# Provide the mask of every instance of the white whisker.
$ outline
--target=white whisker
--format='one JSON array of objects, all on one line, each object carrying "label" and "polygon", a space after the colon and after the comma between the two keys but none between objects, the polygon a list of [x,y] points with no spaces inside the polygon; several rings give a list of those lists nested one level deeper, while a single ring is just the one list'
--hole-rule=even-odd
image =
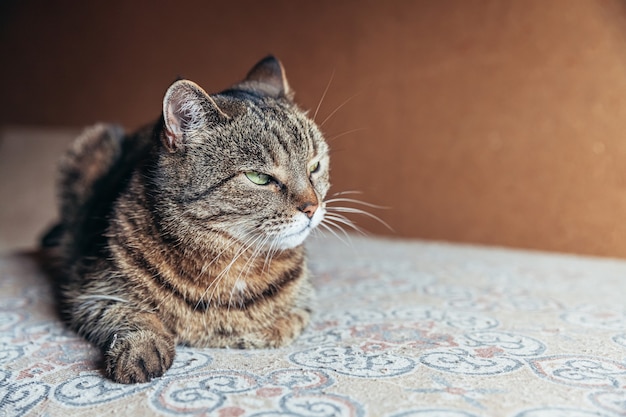
[{"label": "white whisker", "polygon": [[334,69],[329,80],[319,101],[315,111],[312,119],[315,121],[316,117],[324,99],[334,78]]},{"label": "white whisker", "polygon": [[[244,241],[235,253],[227,266],[217,275],[206,289],[200,298],[196,307],[198,308],[201,302],[211,289],[213,289],[208,299],[208,303],[212,302],[220,282],[227,276],[235,262],[257,242],[264,236],[260,235],[252,235]],[[219,293],[218,292],[218,305],[221,301]]]},{"label": "white whisker", "polygon": [[331,198],[333,199],[325,200],[325,203],[346,202],[358,204],[377,209],[388,209],[391,207],[382,206],[370,203],[355,199],[347,198]]},{"label": "white whisker", "polygon": [[331,195],[331,197],[339,196],[344,195],[353,194],[351,195],[358,194],[363,194],[363,192],[362,191],[354,190],[345,190],[343,191],[337,192]]},{"label": "white whisker", "polygon": [[239,275],[240,276],[244,275],[244,279],[247,276],[254,260],[256,260],[266,246],[269,240],[269,236],[265,236],[260,242],[261,243],[255,242],[256,246],[249,258],[244,265],[244,267]]},{"label": "white whisker", "polygon": [[387,223],[383,220],[377,216],[366,211],[360,209],[348,207],[326,207],[327,211],[331,213],[335,213],[339,212],[348,213],[359,214],[368,217],[377,221],[386,227],[391,231],[394,229]]},{"label": "white whisker", "polygon": [[347,99],[342,103],[333,111],[319,124],[320,128],[330,119],[343,107],[355,97],[358,95],[356,94]]},{"label": "white whisker", "polygon": [[323,230],[318,227],[317,227],[313,229],[311,233],[312,233],[312,236],[316,236],[317,237],[319,235],[323,238],[327,237]]},{"label": "white whisker", "polygon": [[334,215],[329,215],[325,216],[329,219],[327,222],[330,222],[330,220],[334,221],[334,222],[343,224],[351,228],[357,232],[367,237],[368,233],[358,226],[353,222],[344,216],[337,214]]},{"label": "white whisker", "polygon": [[[348,246],[351,246],[351,241],[350,237],[344,229],[340,226],[329,220],[325,220],[324,222],[320,223],[319,227],[323,227],[333,235],[340,241]],[[332,231],[331,225],[335,227],[339,230],[345,234],[347,241],[345,240],[340,236],[333,230]]]},{"label": "white whisker", "polygon": [[275,239],[273,239],[270,244],[270,246],[266,254],[262,270],[263,271],[269,270],[273,256],[278,252],[278,241]]},{"label": "white whisker", "polygon": [[236,279],[231,290],[228,305],[228,310],[230,310],[232,303],[233,294],[237,283],[241,278],[245,279],[248,275],[252,266],[252,265],[267,242],[269,238],[266,236],[260,235],[258,236],[263,236],[259,243],[259,239],[255,239],[251,244],[249,248],[253,245],[256,246],[245,263],[239,274]]},{"label": "white whisker", "polygon": [[364,128],[355,128],[357,129],[353,129],[346,131],[342,132],[331,137],[326,139],[328,142],[333,141],[341,137],[360,131],[367,130]]}]

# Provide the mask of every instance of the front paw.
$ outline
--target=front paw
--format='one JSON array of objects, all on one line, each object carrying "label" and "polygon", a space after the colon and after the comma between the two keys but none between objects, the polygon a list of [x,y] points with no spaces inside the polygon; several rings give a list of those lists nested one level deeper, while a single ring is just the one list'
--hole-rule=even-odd
[{"label": "front paw", "polygon": [[109,347],[105,352],[105,370],[108,377],[117,382],[127,384],[148,382],[153,378],[162,376],[171,365],[175,355],[175,345],[172,337],[161,335],[149,330],[141,330],[126,334],[122,336],[114,335]]},{"label": "front paw", "polygon": [[291,344],[294,339],[300,335],[309,322],[310,318],[310,311],[302,309],[296,309],[284,316],[276,319],[268,326],[257,331],[253,332],[238,340],[234,347],[245,349],[254,348],[278,348]]}]

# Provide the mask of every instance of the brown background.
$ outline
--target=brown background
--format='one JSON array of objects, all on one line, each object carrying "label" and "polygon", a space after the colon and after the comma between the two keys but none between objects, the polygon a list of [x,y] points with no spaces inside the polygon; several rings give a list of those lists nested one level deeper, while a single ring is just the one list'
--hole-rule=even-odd
[{"label": "brown background", "polygon": [[[299,104],[314,111],[329,81],[330,86],[317,116],[332,146],[334,191],[362,189],[364,200],[392,207],[374,211],[394,227],[395,235],[626,257],[626,7],[621,0],[569,0],[323,1],[305,2],[291,1],[182,1],[170,6],[157,6],[151,1],[62,2],[34,1],[5,1],[1,7],[0,126],[80,126],[98,121],[118,121],[131,130],[157,117],[164,90],[178,74],[194,80],[210,91],[217,91],[242,77],[255,61],[271,51],[283,61]],[[374,233],[390,233],[364,217],[358,222]]]}]

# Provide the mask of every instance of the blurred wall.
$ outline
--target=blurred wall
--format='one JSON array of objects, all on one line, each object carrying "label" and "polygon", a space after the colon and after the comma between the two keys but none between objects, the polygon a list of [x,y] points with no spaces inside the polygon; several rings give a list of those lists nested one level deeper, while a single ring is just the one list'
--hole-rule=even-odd
[{"label": "blurred wall", "polygon": [[[316,116],[332,146],[334,191],[362,190],[362,199],[392,208],[373,211],[395,228],[395,235],[626,257],[626,8],[621,0],[578,0],[312,1],[180,1],[167,6],[149,1],[52,2],[6,1],[1,8],[0,125],[80,126],[102,120],[121,122],[131,130],[157,117],[165,88],[179,75],[195,80],[209,91],[217,91],[242,78],[255,61],[271,51],[283,61],[298,102],[313,113],[328,85],[328,91]],[[356,218],[359,224],[375,233],[392,234],[369,218]]]}]

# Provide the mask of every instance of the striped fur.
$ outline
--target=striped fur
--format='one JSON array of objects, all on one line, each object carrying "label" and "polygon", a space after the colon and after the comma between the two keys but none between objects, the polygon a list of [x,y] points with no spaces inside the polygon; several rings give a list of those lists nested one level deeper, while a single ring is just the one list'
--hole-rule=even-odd
[{"label": "striped fur", "polygon": [[[177,80],[166,92],[162,116],[156,124],[126,136],[119,127],[101,124],[88,129],[77,139],[62,161],[60,186],[61,220],[43,242],[59,282],[59,307],[68,325],[103,350],[106,375],[121,383],[143,382],[162,375],[171,365],[177,344],[213,347],[256,348],[283,346],[293,340],[307,325],[312,308],[313,292],[308,275],[302,242],[325,215],[324,198],[329,187],[328,148],[315,124],[294,103],[281,63],[271,56],[258,63],[242,82],[221,93],[209,96],[192,81]],[[269,174],[268,184],[255,184],[246,173]]]}]

